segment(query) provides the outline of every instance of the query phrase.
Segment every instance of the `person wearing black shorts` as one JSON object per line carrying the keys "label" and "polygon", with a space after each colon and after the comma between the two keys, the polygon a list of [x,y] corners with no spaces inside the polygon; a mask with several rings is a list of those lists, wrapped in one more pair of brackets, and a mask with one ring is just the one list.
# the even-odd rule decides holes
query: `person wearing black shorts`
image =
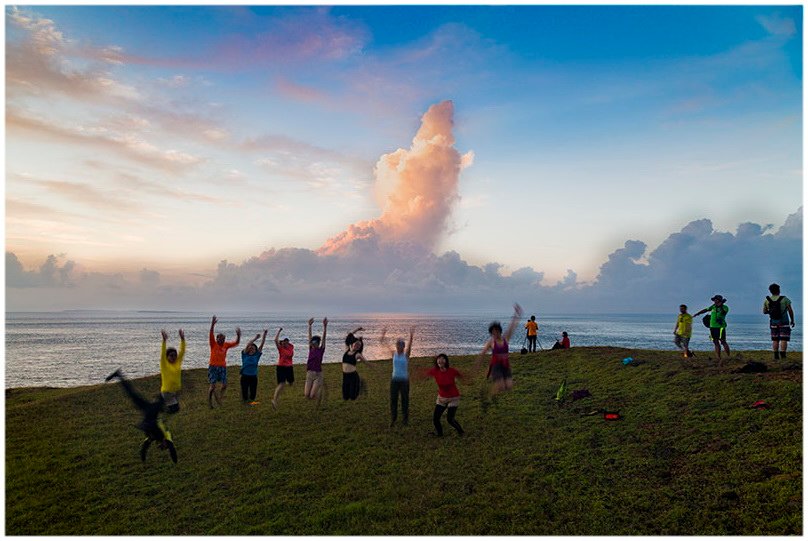
{"label": "person wearing black shorts", "polygon": [[290,342],[289,338],[285,336],[281,338],[280,334],[283,328],[279,328],[274,339],[279,355],[278,364],[276,368],[277,386],[275,390],[273,398],[271,401],[273,408],[277,409],[280,395],[286,385],[290,385],[294,383],[293,359],[294,351],[294,346]]}

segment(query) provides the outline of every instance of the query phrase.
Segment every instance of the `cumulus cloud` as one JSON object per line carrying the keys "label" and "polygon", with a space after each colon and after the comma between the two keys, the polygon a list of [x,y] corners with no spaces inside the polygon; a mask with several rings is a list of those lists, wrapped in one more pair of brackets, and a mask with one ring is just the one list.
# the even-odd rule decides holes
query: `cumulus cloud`
{"label": "cumulus cloud", "polygon": [[453,105],[450,100],[433,105],[423,116],[420,128],[413,139],[410,149],[399,149],[380,158],[375,169],[377,197],[385,203],[380,218],[353,224],[345,231],[330,239],[320,248],[319,253],[324,255],[350,252],[352,244],[385,243],[399,242],[421,245],[430,250],[446,229],[453,206],[457,202],[459,178],[462,168],[470,163],[471,157],[464,158],[454,147],[453,122]]}
{"label": "cumulus cloud", "polygon": [[[556,284],[544,284],[543,273],[528,266],[509,273],[497,262],[479,266],[468,263],[456,251],[435,255],[420,245],[383,242],[375,235],[347,244],[346,251],[330,255],[299,248],[270,249],[239,264],[221,261],[209,281],[200,287],[163,283],[156,271],[143,270],[139,276],[128,281],[120,275],[78,272],[70,262],[58,266],[55,255],[35,270],[25,271],[13,253],[7,253],[7,296],[10,310],[84,307],[90,298],[94,307],[130,307],[134,308],[169,307],[192,309],[312,309],[347,311],[436,311],[500,308],[516,300],[527,306],[539,306],[545,313],[674,312],[682,302],[698,309],[709,304],[709,299],[715,292],[726,296],[734,313],[757,313],[769,283],[778,282],[793,300],[802,298],[802,207],[774,232],[758,224],[741,224],[735,233],[716,231],[708,219],[693,221],[674,233],[648,254],[645,242],[630,240],[607,257],[593,283],[579,283],[574,270]],[[63,306],[52,306],[54,289],[70,289],[72,297],[59,293]],[[40,296],[31,289],[45,287],[48,293]]]}

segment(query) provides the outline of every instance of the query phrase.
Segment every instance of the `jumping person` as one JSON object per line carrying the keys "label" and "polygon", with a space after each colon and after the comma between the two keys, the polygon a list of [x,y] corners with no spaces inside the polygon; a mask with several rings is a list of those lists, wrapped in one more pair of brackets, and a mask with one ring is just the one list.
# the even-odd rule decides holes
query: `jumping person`
{"label": "jumping person", "polygon": [[279,339],[282,328],[279,328],[274,338],[275,345],[278,350],[279,356],[278,363],[276,368],[277,384],[272,401],[271,401],[273,408],[277,409],[280,395],[287,384],[290,385],[294,383],[294,375],[293,364],[294,346],[290,342],[289,338],[285,336]]}
{"label": "jumping person", "polygon": [[709,327],[720,369],[722,366],[721,347],[723,346],[728,358],[730,354],[730,349],[726,339],[727,335],[726,328],[727,330],[726,316],[729,311],[729,307],[725,304],[727,300],[720,295],[715,295],[710,299],[714,302],[711,306],[701,310],[693,315],[693,318],[710,311],[710,318]]}
{"label": "jumping person", "polygon": [[523,326],[527,329],[528,349],[529,352],[536,352],[536,346],[538,326],[535,315],[532,315],[529,321]]}
{"label": "jumping person", "polygon": [[324,381],[322,373],[322,362],[325,350],[328,318],[323,318],[323,329],[322,338],[319,336],[312,336],[312,326],[315,318],[308,319],[308,332],[309,352],[307,362],[307,366],[306,379],[304,389],[304,396],[308,399],[317,399],[319,405],[322,401],[324,388]]}
{"label": "jumping person", "polygon": [[160,365],[161,381],[161,394],[165,402],[165,408],[168,413],[175,413],[179,411],[180,407],[178,399],[179,392],[181,391],[181,376],[182,364],[186,348],[186,343],[183,329],[179,329],[178,334],[180,338],[180,343],[179,352],[173,347],[167,349],[167,343],[168,335],[165,330],[161,330],[162,340]]}
{"label": "jumping person", "polygon": [[118,369],[104,379],[108,382],[115,378],[119,379],[122,387],[134,404],[143,414],[143,420],[136,426],[146,434],[146,439],[141,443],[139,451],[141,460],[145,462],[148,449],[152,442],[156,441],[161,449],[168,449],[172,462],[177,463],[177,453],[170,432],[159,418],[159,414],[164,410],[165,402],[162,395],[158,395],[157,400],[153,402],[149,401],[136,391],[129,381],[125,379],[121,370]]}
{"label": "jumping person", "polygon": [[354,336],[355,333],[363,329],[359,328],[358,330],[348,334],[345,341],[346,347],[342,360],[342,370],[343,374],[342,387],[342,392],[343,400],[355,400],[359,395],[362,384],[357,369],[357,361],[361,361],[368,365],[366,358],[360,353],[363,348],[363,342],[361,338]]}
{"label": "jumping person", "polygon": [[683,353],[684,358],[689,358],[694,356],[694,354],[689,348],[689,344],[692,334],[692,324],[693,316],[687,313],[687,306],[683,304],[679,306],[680,314],[679,312],[674,329],[674,343]]}
{"label": "jumping person", "polygon": [[[210,356],[208,371],[208,380],[210,385],[208,397],[208,401],[210,408],[214,408],[213,399],[220,405],[227,387],[226,353],[229,349],[239,344],[241,336],[241,332],[240,328],[236,327],[236,341],[225,342],[225,334],[219,333],[214,337],[214,328],[218,320],[215,314],[212,318],[209,334]],[[216,393],[216,383],[221,383],[220,391]]]}
{"label": "jumping person", "polygon": [[389,351],[392,356],[392,375],[390,387],[391,427],[395,424],[398,412],[398,400],[401,396],[402,423],[405,427],[408,423],[409,403],[409,370],[408,363],[410,358],[414,332],[414,327],[411,327],[409,335],[409,340],[406,344],[406,352],[405,349],[405,342],[403,338],[398,338],[396,341],[395,349],[390,348],[389,344],[386,339],[386,328],[383,328],[380,340],[381,345]]}
{"label": "jumping person", "polygon": [[772,296],[767,296],[763,306],[763,313],[769,315],[770,319],[770,326],[773,354],[775,360],[786,358],[787,348],[790,338],[791,330],[795,325],[795,319],[791,301],[785,296],[780,296],[780,286],[774,283],[769,286],[769,291]]}
{"label": "jumping person", "polygon": [[477,362],[477,367],[488,351],[492,353],[487,376],[493,381],[488,394],[496,395],[500,392],[510,390],[513,384],[511,368],[509,361],[509,347],[508,343],[517,324],[522,315],[522,309],[518,304],[514,304],[514,313],[507,329],[503,335],[502,325],[497,321],[492,322],[488,329],[491,337],[484,345]]}
{"label": "jumping person", "polygon": [[444,435],[441,420],[442,415],[448,408],[447,421],[456,431],[460,437],[465,433],[455,418],[460,399],[460,393],[456,385],[456,379],[463,379],[463,375],[456,369],[450,366],[448,356],[442,352],[435,359],[433,368],[427,371],[426,375],[434,378],[438,386],[438,394],[432,420],[436,431],[430,434],[440,437]]}
{"label": "jumping person", "polygon": [[[240,380],[242,397],[243,402],[253,405],[257,404],[256,399],[258,380],[258,364],[261,357],[268,330],[264,329],[263,334],[256,334],[254,338],[249,341],[241,354],[242,363]],[[256,347],[255,342],[260,336],[261,340],[260,346]]]}

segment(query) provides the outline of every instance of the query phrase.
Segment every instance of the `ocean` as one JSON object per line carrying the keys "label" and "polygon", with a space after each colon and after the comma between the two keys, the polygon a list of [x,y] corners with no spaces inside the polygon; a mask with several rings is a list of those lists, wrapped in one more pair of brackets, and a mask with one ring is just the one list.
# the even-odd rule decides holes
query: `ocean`
{"label": "ocean", "polygon": [[[70,387],[101,383],[106,375],[120,366],[130,378],[158,373],[162,328],[169,332],[169,346],[178,346],[177,329],[184,328],[188,345],[183,368],[205,368],[209,361],[208,335],[211,314],[176,312],[149,312],[68,311],[53,313],[6,313],[6,387]],[[377,340],[386,326],[391,343],[399,336],[406,337],[411,326],[417,327],[411,353],[417,357],[446,352],[449,356],[478,353],[488,336],[487,329],[490,321],[499,320],[506,328],[511,314],[505,311],[499,314],[489,313],[441,315],[401,314],[365,314],[330,317],[324,362],[340,362],[346,333],[361,325],[366,340],[365,355],[369,360],[388,357]],[[609,346],[676,351],[672,341],[676,313],[671,314],[551,315],[537,314],[540,344],[548,350],[563,331],[568,331],[572,346]],[[307,356],[306,337],[306,316],[251,313],[220,313],[216,330],[233,340],[237,325],[242,328],[242,345],[265,328],[269,330],[261,364],[270,365],[278,360],[272,339],[279,326],[295,346],[295,364],[305,364]],[[762,315],[729,314],[728,343],[735,350],[769,350],[768,318]],[[708,330],[695,320],[691,349],[698,351],[713,351]],[[531,314],[527,312],[510,341],[511,352],[519,352],[525,335],[524,323]],[[789,350],[802,351],[802,333],[799,324],[793,331]],[[228,365],[240,365],[241,345],[228,353]],[[319,317],[313,325],[313,334],[321,334],[323,321]]]}

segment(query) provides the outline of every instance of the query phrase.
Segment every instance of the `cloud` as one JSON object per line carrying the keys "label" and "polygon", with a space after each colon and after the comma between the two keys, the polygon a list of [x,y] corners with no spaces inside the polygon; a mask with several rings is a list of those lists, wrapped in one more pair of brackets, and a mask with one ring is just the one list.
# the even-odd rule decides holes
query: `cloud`
{"label": "cloud", "polygon": [[[674,233],[649,254],[643,241],[630,240],[610,254],[593,283],[579,283],[574,270],[556,284],[544,284],[543,273],[526,266],[510,273],[496,262],[478,266],[467,263],[456,251],[437,255],[414,244],[383,242],[374,234],[349,245],[347,251],[329,255],[302,248],[270,249],[239,264],[220,261],[212,279],[199,287],[162,283],[162,279],[146,269],[130,281],[119,275],[76,271],[73,264],[59,266],[54,255],[36,270],[25,271],[14,254],[7,253],[7,287],[9,310],[54,309],[52,288],[71,289],[59,296],[62,308],[86,307],[90,298],[94,306],[143,308],[168,307],[191,309],[264,309],[269,302],[277,310],[317,309],[347,311],[436,311],[500,308],[515,300],[526,306],[541,306],[544,313],[674,313],[682,302],[697,309],[709,304],[709,298],[717,292],[729,298],[733,313],[758,313],[768,284],[776,281],[793,300],[802,298],[802,211],[801,207],[775,231],[759,224],[742,223],[734,233],[715,231],[709,219],[693,221]],[[41,295],[31,288],[44,288]]]}
{"label": "cloud", "polygon": [[[78,47],[58,30],[54,21],[35,14],[12,7],[7,10],[7,16],[11,24],[23,31],[24,37],[20,41],[8,40],[6,46],[6,74],[9,96],[22,95],[46,95],[55,91],[77,99],[90,100],[107,99],[120,100],[138,100],[142,97],[134,88],[115,79],[108,68],[120,64],[120,48],[114,46],[95,48],[86,46]],[[75,64],[85,63],[89,60],[91,65],[79,67]]]}
{"label": "cloud", "polygon": [[105,127],[82,126],[68,127],[22,114],[12,108],[7,108],[6,115],[6,130],[24,133],[59,142],[94,147],[101,150],[112,151],[123,157],[143,165],[147,165],[165,171],[179,173],[202,162],[203,158],[173,149],[162,150],[132,132],[114,132]]}
{"label": "cloud", "polygon": [[430,250],[446,229],[453,206],[457,202],[460,170],[471,160],[465,160],[454,147],[453,124],[453,105],[451,101],[445,101],[432,106],[423,116],[421,126],[413,139],[409,150],[399,149],[380,158],[375,169],[377,199],[385,202],[380,218],[353,224],[345,231],[330,239],[320,248],[319,253],[327,255],[349,252],[352,244],[385,243],[400,242],[421,245]]}
{"label": "cloud", "polygon": [[59,259],[54,255],[50,255],[38,269],[33,271],[26,271],[14,253],[6,251],[6,287],[19,288],[44,287],[72,287],[71,276],[75,266],[74,261],[67,261],[59,267]]}
{"label": "cloud", "polygon": [[794,36],[797,32],[796,24],[794,20],[790,18],[784,17],[779,14],[774,14],[770,16],[759,15],[756,20],[762,25],[767,32],[775,36],[790,38]]}

